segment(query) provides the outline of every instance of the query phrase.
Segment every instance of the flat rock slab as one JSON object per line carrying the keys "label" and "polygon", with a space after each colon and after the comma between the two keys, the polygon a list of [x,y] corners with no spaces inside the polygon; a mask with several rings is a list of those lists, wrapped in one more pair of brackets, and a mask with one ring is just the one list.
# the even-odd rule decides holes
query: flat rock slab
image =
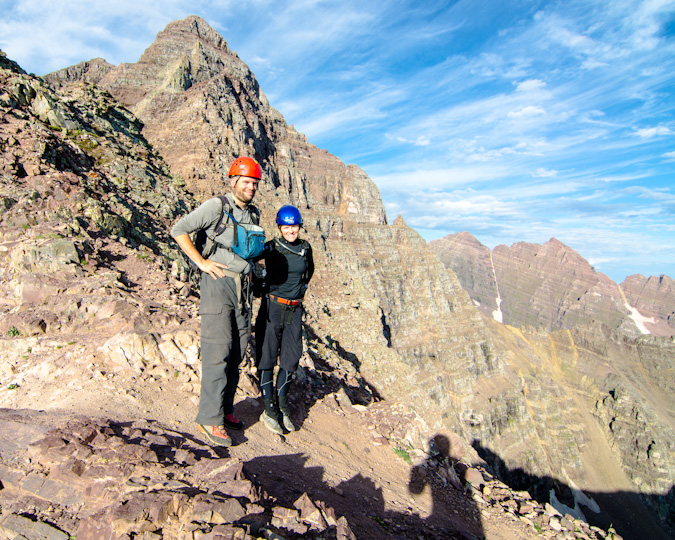
{"label": "flat rock slab", "polygon": [[[0,408],[0,457],[3,461],[10,462],[15,461],[20,453],[30,445],[35,443],[44,438],[45,434],[57,426],[55,421],[58,417],[51,413],[25,409],[14,409]],[[63,418],[58,424],[64,423]]]}

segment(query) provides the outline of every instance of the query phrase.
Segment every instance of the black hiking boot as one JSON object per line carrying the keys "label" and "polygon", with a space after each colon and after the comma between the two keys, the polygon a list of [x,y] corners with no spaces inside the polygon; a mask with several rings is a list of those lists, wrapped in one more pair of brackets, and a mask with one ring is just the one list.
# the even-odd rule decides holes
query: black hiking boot
{"label": "black hiking boot", "polygon": [[279,410],[281,414],[281,418],[283,426],[288,432],[292,432],[297,430],[297,428],[294,424],[291,418],[291,415],[286,396],[279,396]]}
{"label": "black hiking boot", "polygon": [[260,417],[261,421],[269,431],[278,434],[283,435],[284,432],[279,423],[279,411],[272,400],[264,400],[264,405],[265,409]]}

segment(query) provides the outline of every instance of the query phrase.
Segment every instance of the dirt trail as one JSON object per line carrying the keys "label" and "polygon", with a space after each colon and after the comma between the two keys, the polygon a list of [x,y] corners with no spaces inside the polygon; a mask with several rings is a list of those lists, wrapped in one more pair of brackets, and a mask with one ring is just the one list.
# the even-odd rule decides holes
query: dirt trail
{"label": "dirt trail", "polygon": [[[244,374],[236,399],[235,412],[246,424],[245,431],[231,431],[234,446],[219,451],[222,455],[236,457],[245,462],[246,469],[268,495],[289,507],[305,492],[314,500],[324,502],[347,519],[357,538],[377,540],[420,538],[484,538],[488,540],[525,540],[539,537],[535,531],[495,508],[477,504],[465,493],[443,483],[439,477],[425,477],[422,492],[411,493],[410,483],[412,467],[423,463],[407,462],[394,452],[393,446],[375,440],[371,415],[366,407],[344,413],[331,394],[313,404],[304,418],[296,417],[301,425],[298,431],[282,436],[270,433],[257,418],[263,410],[255,391]],[[201,440],[194,421],[196,410],[196,396],[180,391],[178,382],[118,378],[112,377],[96,379],[33,379],[11,394],[11,400],[6,393],[1,406],[22,409],[39,409],[68,414],[110,418],[119,421],[143,418]]]}

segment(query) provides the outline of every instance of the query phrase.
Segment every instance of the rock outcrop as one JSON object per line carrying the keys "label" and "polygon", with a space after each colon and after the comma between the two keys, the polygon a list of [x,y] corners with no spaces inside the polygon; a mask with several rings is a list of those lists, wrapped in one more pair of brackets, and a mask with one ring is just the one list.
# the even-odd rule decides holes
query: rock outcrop
{"label": "rock outcrop", "polygon": [[122,539],[135,538],[189,540],[196,538],[281,538],[289,533],[311,539],[356,540],[346,520],[324,505],[316,506],[305,492],[290,509],[275,503],[245,472],[243,463],[235,458],[220,456],[216,450],[196,440],[186,439],[185,434],[161,428],[146,420],[121,424],[104,419],[72,418],[33,411],[0,409],[3,432],[0,436],[0,471],[2,515],[0,519],[0,533],[5,538],[45,538],[60,540],[76,537],[81,540]]}

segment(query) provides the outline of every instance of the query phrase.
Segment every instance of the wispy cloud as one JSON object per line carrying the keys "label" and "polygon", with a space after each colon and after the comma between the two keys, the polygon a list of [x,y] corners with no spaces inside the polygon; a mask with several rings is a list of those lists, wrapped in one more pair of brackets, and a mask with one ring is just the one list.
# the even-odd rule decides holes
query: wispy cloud
{"label": "wispy cloud", "polygon": [[517,82],[516,91],[521,92],[531,92],[540,90],[546,87],[546,83],[538,79],[529,79],[521,82]]}
{"label": "wispy cloud", "polygon": [[2,2],[3,16],[0,20],[0,47],[19,62],[25,69],[41,74],[96,57],[105,57],[109,62],[135,61],[154,38],[155,34],[174,18],[182,18],[189,13],[184,2],[151,0],[144,2],[125,0],[114,2],[71,0],[52,2],[46,0],[6,1]]}
{"label": "wispy cloud", "polygon": [[672,135],[673,131],[669,128],[665,126],[657,126],[655,127],[645,128],[639,129],[635,132],[637,136],[643,139],[648,139],[659,136],[665,136]]}
{"label": "wispy cloud", "polygon": [[532,174],[533,177],[540,178],[551,178],[556,177],[559,173],[558,171],[554,170],[549,170],[540,167],[533,173]]}

